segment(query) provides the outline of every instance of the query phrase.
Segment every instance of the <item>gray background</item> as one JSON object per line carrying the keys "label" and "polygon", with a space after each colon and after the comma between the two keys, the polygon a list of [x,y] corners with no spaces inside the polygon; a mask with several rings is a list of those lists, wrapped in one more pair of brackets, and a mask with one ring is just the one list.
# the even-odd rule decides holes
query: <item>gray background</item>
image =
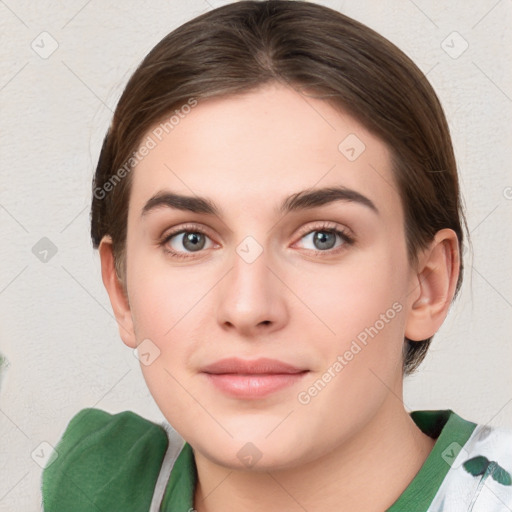
{"label": "gray background", "polygon": [[[0,258],[0,350],[7,358],[0,390],[0,510],[39,510],[41,468],[71,417],[83,407],[97,407],[113,413],[129,409],[157,422],[163,418],[146,388],[136,357],[120,340],[101,279],[98,255],[92,249],[88,233],[91,178],[103,136],[125,83],[141,59],[166,33],[194,16],[225,3],[210,0],[134,2],[69,1],[65,3],[0,0],[1,39],[0,86],[1,115]],[[438,335],[423,366],[405,382],[405,405],[409,410],[450,408],[469,420],[512,427],[511,327],[512,289],[511,252],[512,188],[511,157],[512,79],[511,52],[512,0],[492,0],[440,2],[415,0],[334,2],[317,2],[341,11],[379,31],[407,53],[429,77],[441,100],[449,120],[458,162],[474,250],[465,252],[466,275],[463,291]]]}

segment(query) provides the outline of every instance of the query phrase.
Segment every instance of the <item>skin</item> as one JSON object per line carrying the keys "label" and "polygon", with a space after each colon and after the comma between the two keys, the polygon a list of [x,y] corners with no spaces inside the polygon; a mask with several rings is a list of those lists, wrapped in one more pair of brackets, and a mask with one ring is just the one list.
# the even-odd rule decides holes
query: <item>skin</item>
{"label": "skin", "polygon": [[[402,350],[404,335],[417,341],[434,335],[446,316],[454,292],[458,271],[457,237],[452,230],[440,230],[428,248],[418,254],[418,264],[411,265],[407,257],[403,211],[390,164],[389,148],[355,119],[317,99],[306,98],[285,86],[271,84],[249,94],[200,102],[134,169],[128,216],[126,296],[114,270],[110,238],[105,236],[100,247],[103,279],[125,344],[133,348],[147,338],[161,353],[150,365],[140,365],[147,384],[163,415],[194,449],[198,476],[194,506],[200,512],[223,511],[320,510],[380,511],[392,505],[417,473],[435,443],[416,427],[402,404]],[[257,400],[232,399],[210,384],[200,370],[205,365],[232,355],[249,360],[269,356],[310,371],[299,383]],[[274,209],[289,195],[307,189],[342,185],[356,191],[373,201],[379,212],[355,201],[339,201],[308,210],[279,214]],[[354,339],[397,302],[402,308],[307,405],[299,402],[298,394],[313,385],[349,347]],[[162,190],[193,196],[209,197],[222,211],[221,217],[163,207],[141,215],[145,202]],[[194,253],[178,234],[166,245],[191,257],[187,259],[173,259],[160,243],[162,236],[187,223],[207,231],[204,249]],[[353,245],[336,236],[333,249],[324,249],[312,240],[322,222],[349,232],[355,239]],[[337,146],[350,134],[355,134],[367,147],[355,161],[349,161]],[[264,251],[249,265],[235,249],[250,234]],[[236,454],[250,441],[262,457],[250,468]]]}

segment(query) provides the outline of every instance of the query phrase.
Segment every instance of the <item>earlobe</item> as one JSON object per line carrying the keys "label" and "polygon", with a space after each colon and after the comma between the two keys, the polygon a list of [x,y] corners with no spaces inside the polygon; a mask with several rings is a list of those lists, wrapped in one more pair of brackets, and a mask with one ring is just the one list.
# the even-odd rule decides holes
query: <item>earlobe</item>
{"label": "earlobe", "polygon": [[111,240],[110,236],[104,236],[98,248],[101,262],[101,270],[103,283],[107,291],[118,326],[121,338],[126,345],[132,348],[137,348],[129,302],[122,285],[116,272]]}
{"label": "earlobe", "polygon": [[418,269],[415,275],[413,301],[409,309],[409,313],[406,325],[405,336],[412,341],[421,341],[432,337],[441,326],[447,314],[456,289],[459,272],[459,252],[457,235],[452,229],[443,229],[438,232],[427,250],[423,252],[419,259]]}

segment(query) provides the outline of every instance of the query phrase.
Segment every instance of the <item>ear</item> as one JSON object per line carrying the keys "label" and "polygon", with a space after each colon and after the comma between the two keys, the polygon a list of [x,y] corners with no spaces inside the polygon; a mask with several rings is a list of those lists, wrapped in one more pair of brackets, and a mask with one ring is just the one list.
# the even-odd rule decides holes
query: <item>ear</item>
{"label": "ear", "polygon": [[418,267],[414,274],[412,286],[415,290],[411,293],[413,297],[406,324],[405,336],[412,341],[421,341],[429,338],[435,334],[441,326],[446,317],[454,295],[459,274],[459,245],[456,233],[450,229],[442,229],[436,233],[434,239],[427,249],[423,251],[418,259]]}
{"label": "ear", "polygon": [[102,280],[109,296],[112,308],[118,325],[120,336],[124,343],[131,348],[137,348],[136,340],[129,302],[115,269],[112,240],[110,236],[104,236],[99,245],[99,252],[101,263]]}

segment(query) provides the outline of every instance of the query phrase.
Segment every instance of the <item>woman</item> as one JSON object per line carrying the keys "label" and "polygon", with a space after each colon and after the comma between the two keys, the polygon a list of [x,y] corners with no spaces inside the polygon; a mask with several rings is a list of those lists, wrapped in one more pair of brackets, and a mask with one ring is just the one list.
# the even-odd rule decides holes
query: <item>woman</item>
{"label": "woman", "polygon": [[93,245],[99,249],[103,278],[124,344],[137,351],[146,383],[165,418],[187,443],[172,438],[164,428],[129,412],[112,415],[96,409],[84,409],[72,419],[43,478],[44,510],[145,510],[184,511],[269,510],[420,511],[499,510],[512,505],[510,433],[471,423],[450,411],[406,411],[402,402],[403,377],[420,365],[462,282],[463,224],[456,165],[447,124],[437,97],[421,72],[400,50],[372,30],[328,8],[306,2],[250,1],[231,4],[193,19],[168,35],[149,53],[129,81],[117,107],[103,145],[94,180],[91,226]]}

